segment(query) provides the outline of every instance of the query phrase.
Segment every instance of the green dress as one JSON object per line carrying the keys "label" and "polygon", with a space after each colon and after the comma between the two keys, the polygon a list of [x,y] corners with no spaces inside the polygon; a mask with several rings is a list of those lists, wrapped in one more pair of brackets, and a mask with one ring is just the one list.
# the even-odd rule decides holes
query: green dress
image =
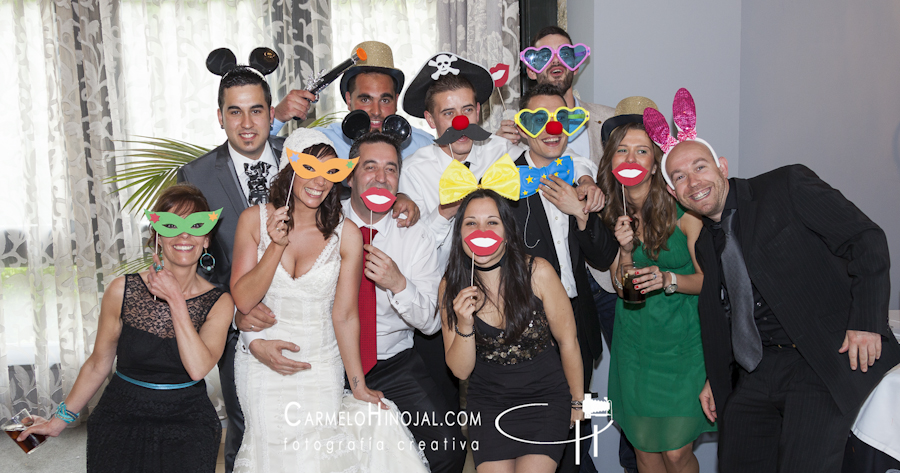
{"label": "green dress", "polygon": [[[658,452],[678,449],[692,442],[703,432],[715,431],[716,427],[707,420],[702,410],[698,397],[704,385],[706,377],[698,313],[698,296],[678,293],[667,295],[660,289],[647,294],[644,304],[624,304],[621,298],[617,301],[610,361],[608,396],[612,404],[612,415],[634,447],[644,452]],[[633,257],[636,267],[658,266],[661,271],[670,271],[678,275],[695,273],[687,244],[687,238],[677,226],[667,242],[668,251],[660,251],[658,261],[651,261],[640,246],[636,247]],[[684,213],[679,205],[678,218]]]}

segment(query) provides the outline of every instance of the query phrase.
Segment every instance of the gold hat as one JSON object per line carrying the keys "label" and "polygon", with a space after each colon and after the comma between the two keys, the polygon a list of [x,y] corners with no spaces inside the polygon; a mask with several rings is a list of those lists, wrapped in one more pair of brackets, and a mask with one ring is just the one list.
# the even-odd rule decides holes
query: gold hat
{"label": "gold hat", "polygon": [[394,67],[393,55],[391,49],[387,44],[376,41],[364,41],[353,47],[353,52],[362,47],[366,54],[366,59],[359,61],[352,67],[345,71],[341,79],[340,86],[340,92],[342,98],[346,97],[349,81],[358,74],[366,72],[378,72],[391,76],[395,84],[395,91],[398,97],[402,89],[405,81],[405,77],[402,71]]}
{"label": "gold hat", "polygon": [[641,96],[632,96],[624,99],[619,102],[616,107],[614,116],[603,122],[601,130],[601,140],[605,144],[612,132],[618,127],[627,123],[643,123],[643,113],[646,108],[658,109],[657,105],[651,99]]}

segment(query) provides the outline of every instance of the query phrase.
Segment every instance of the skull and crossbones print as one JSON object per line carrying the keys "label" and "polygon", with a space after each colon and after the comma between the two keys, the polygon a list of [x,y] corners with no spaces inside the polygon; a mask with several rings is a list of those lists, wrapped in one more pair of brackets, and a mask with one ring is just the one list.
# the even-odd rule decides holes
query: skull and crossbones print
{"label": "skull and crossbones print", "polygon": [[437,69],[431,76],[432,80],[436,80],[441,76],[451,73],[454,75],[458,75],[460,71],[459,69],[451,67],[451,63],[459,59],[454,55],[440,54],[432,60],[429,60],[428,65]]}

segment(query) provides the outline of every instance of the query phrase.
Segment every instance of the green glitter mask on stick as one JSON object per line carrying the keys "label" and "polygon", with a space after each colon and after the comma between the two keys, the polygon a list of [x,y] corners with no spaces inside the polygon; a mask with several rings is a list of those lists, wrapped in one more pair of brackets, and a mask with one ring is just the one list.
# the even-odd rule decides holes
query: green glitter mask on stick
{"label": "green glitter mask on stick", "polygon": [[175,237],[184,233],[194,236],[204,236],[210,233],[213,229],[218,221],[222,208],[214,211],[195,212],[183,218],[176,214],[168,212],[152,212],[145,209],[145,214],[150,221],[152,228],[156,231],[158,235],[165,237]]}

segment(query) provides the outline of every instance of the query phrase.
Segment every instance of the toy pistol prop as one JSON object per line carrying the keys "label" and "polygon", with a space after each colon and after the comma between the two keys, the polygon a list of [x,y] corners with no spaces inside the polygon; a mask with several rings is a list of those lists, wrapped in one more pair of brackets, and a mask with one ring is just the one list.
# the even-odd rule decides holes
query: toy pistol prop
{"label": "toy pistol prop", "polygon": [[[314,95],[316,95],[337,79],[341,74],[361,60],[366,60],[367,56],[365,50],[361,48],[357,48],[350,58],[341,63],[327,72],[323,69],[320,73],[316,74],[307,81],[307,85],[305,89]],[[294,117],[295,120],[301,120],[297,117]]]}

